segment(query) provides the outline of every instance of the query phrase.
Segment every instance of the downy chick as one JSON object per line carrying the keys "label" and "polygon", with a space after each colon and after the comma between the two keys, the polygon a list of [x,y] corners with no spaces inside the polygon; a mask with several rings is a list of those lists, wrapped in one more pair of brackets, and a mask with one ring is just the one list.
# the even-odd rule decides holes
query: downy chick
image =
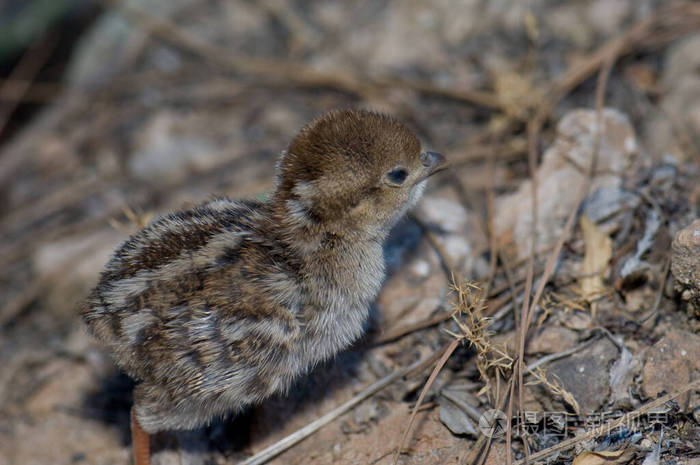
{"label": "downy chick", "polygon": [[83,315],[91,332],[109,348],[118,366],[137,381],[132,412],[132,433],[137,464],[148,464],[148,434],[163,430],[193,429],[285,390],[298,377],[352,343],[362,334],[369,307],[376,297],[384,276],[382,244],[390,229],[420,196],[428,177],[446,165],[442,155],[422,151],[418,139],[408,128],[389,116],[367,111],[333,111],[303,127],[278,162],[276,189],[268,201],[218,199],[186,211],[168,215],[135,234],[117,250],[88,299]]}

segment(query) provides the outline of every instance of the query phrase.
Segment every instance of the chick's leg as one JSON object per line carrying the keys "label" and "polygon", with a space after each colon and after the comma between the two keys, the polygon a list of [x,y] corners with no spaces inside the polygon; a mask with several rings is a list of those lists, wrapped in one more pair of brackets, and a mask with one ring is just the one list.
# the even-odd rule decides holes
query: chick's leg
{"label": "chick's leg", "polygon": [[150,465],[150,437],[148,433],[142,429],[136,417],[134,408],[131,409],[131,428],[133,452],[134,461],[134,465]]}

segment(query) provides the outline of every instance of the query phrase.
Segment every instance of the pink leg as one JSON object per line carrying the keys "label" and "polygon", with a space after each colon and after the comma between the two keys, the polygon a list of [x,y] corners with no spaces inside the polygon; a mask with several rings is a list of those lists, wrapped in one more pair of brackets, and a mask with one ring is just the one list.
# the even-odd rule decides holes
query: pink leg
{"label": "pink leg", "polygon": [[142,429],[135,415],[134,409],[132,407],[131,414],[131,428],[133,452],[134,461],[134,465],[150,465],[150,435]]}

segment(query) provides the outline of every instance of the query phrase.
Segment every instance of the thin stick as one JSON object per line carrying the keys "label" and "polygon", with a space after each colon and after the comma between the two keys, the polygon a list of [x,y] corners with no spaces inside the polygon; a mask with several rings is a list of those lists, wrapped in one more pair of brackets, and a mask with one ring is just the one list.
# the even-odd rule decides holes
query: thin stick
{"label": "thin stick", "polygon": [[[508,423],[512,425],[513,403],[516,386],[517,388],[519,409],[523,404],[523,382],[522,367],[525,351],[524,347],[527,334],[529,319],[529,300],[531,293],[534,276],[534,263],[536,252],[538,212],[537,203],[538,180],[537,173],[537,138],[532,126],[528,125],[529,148],[528,157],[528,164],[530,175],[532,179],[531,190],[532,212],[532,219],[530,251],[530,258],[528,262],[524,296],[521,311],[518,345],[519,347],[517,360],[515,364],[517,374],[517,387],[514,379],[511,380],[511,390],[507,416]],[[509,428],[506,436],[507,450],[506,465],[512,464],[511,435],[511,429]],[[519,422],[521,426],[521,435],[527,460],[529,452],[523,422]]]}
{"label": "thin stick", "polygon": [[659,289],[655,298],[654,303],[650,312],[649,316],[653,315],[657,311],[661,301],[668,276],[670,270],[671,260],[670,255],[667,260],[662,273],[662,277]]}
{"label": "thin stick", "polygon": [[[507,416],[507,424],[511,425],[513,416],[513,404],[514,400],[516,377],[511,375],[509,382],[509,389],[508,396],[506,396],[508,400],[506,416]],[[510,434],[511,428],[507,428],[506,433],[506,461],[507,465],[512,465],[512,434]],[[521,366],[516,363],[515,366],[517,367]]]}
{"label": "thin stick", "polygon": [[541,358],[530,364],[524,369],[523,375],[526,375],[533,371],[538,367],[542,365],[558,359],[564,358],[581,351],[589,346],[593,343],[598,341],[600,339],[592,339],[582,344],[568,350],[556,353],[550,354]]}
{"label": "thin stick", "polygon": [[[31,85],[34,78],[51,54],[57,41],[51,39],[42,37],[27,51],[12,72],[9,78],[11,82],[18,82],[21,84],[13,86],[11,99],[5,99],[6,105],[0,105],[0,134],[1,134],[12,114],[21,101],[24,95]],[[0,90],[0,94],[9,97],[10,93],[5,84]]]}
{"label": "thin stick", "polygon": [[495,154],[494,141],[492,137],[490,144],[492,148],[492,152],[487,161],[489,176],[489,182],[486,191],[486,222],[489,239],[490,256],[489,273],[487,280],[483,288],[483,293],[484,297],[488,296],[496,274],[499,250],[499,245],[496,236],[494,225],[495,181]]}
{"label": "thin stick", "polygon": [[499,250],[499,256],[502,263],[508,286],[510,289],[510,293],[512,300],[515,325],[518,327],[519,323],[519,315],[517,311],[518,296],[518,292],[516,288],[516,282],[510,265],[509,260],[506,254],[503,250]]}
{"label": "thin stick", "polygon": [[430,365],[440,358],[445,351],[445,348],[441,348],[425,359],[420,360],[381,379],[366,388],[350,400],[311,423],[259,452],[239,464],[242,465],[260,465],[264,463],[308,437],[316,432],[324,426],[330,423],[363,401],[394,382],[412,372],[421,370]]}
{"label": "thin stick", "polygon": [[451,318],[451,312],[445,312],[431,318],[412,324],[396,328],[385,333],[375,340],[373,341],[373,345],[381,345],[393,341],[411,333],[434,326],[450,318]]}
{"label": "thin stick", "polygon": [[402,436],[400,444],[395,453],[394,460],[394,464],[396,464],[412,429],[416,414],[427,392],[432,385],[440,371],[451,355],[458,346],[461,341],[458,339],[454,339],[446,348],[424,386],[415,405],[410,417],[407,427]]}

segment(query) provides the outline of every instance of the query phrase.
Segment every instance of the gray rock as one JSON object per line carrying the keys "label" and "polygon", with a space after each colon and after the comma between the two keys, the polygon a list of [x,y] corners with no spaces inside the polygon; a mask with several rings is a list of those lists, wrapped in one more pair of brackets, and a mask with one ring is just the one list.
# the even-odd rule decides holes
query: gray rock
{"label": "gray rock", "polygon": [[[553,244],[559,237],[566,219],[575,207],[581,190],[585,184],[598,136],[596,111],[587,109],[573,110],[563,117],[557,127],[557,137],[552,145],[545,153],[538,169],[538,221],[536,226],[537,248],[542,248]],[[635,134],[627,117],[618,111],[609,108],[603,110],[597,162],[597,174],[592,181],[591,190],[602,189],[621,189],[622,178],[638,157],[638,148]],[[518,258],[528,257],[530,250],[530,239],[532,235],[532,181],[524,181],[516,193],[498,199],[495,209],[494,228],[497,235],[503,242],[515,242]]]}
{"label": "gray rock", "polygon": [[[691,381],[697,379],[700,374],[700,336],[688,332],[675,329],[670,329],[665,336],[650,348],[646,354],[646,358],[642,372],[642,389],[645,396],[652,399],[663,393],[670,393]],[[692,409],[700,404],[700,397],[696,393],[685,394],[676,400],[682,409]]]}
{"label": "gray rock", "polygon": [[583,414],[597,411],[601,407],[606,404],[610,391],[610,367],[618,357],[618,350],[610,340],[605,339],[592,346],[568,358],[562,359],[552,363],[547,372],[549,378],[555,376],[561,384],[563,388],[572,394],[577,401]]}
{"label": "gray rock", "polygon": [[477,438],[478,434],[470,419],[469,415],[462,408],[452,401],[447,399],[445,396],[440,396],[440,420],[453,434],[460,435],[469,435]]}
{"label": "gray rock", "polygon": [[700,293],[700,219],[697,219],[691,224],[677,233],[672,244],[672,255],[671,270],[676,281],[683,286],[688,288],[695,294]]}
{"label": "gray rock", "polygon": [[677,233],[672,244],[672,248],[671,271],[675,279],[675,288],[680,294],[682,299],[687,305],[686,309],[689,314],[696,315],[700,314],[700,218],[682,230]]}

